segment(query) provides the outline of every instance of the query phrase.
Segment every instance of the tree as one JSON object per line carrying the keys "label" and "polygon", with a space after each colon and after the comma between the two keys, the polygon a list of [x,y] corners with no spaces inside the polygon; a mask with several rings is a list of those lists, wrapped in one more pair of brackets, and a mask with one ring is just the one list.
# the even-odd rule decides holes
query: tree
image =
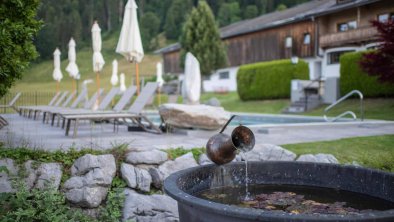
{"label": "tree", "polygon": [[182,30],[181,28],[186,19],[186,16],[190,11],[192,7],[192,2],[189,0],[174,0],[171,5],[168,11],[164,28],[165,30],[166,37],[169,39],[178,39],[180,35]]}
{"label": "tree", "polygon": [[279,4],[276,9],[276,11],[282,11],[287,9],[287,6],[284,4]]}
{"label": "tree", "polygon": [[39,0],[26,0],[22,1],[18,0],[9,0],[5,1],[1,1],[0,6],[0,84],[0,97],[6,94],[8,90],[16,80],[21,78],[23,72],[27,67],[30,61],[34,59],[37,55],[36,49],[32,42],[41,25],[41,22],[35,19],[37,10],[39,4]]}
{"label": "tree", "polygon": [[153,49],[156,45],[152,43],[156,36],[159,30],[160,26],[160,19],[152,12],[146,12],[141,18],[140,26],[141,28],[141,35],[144,48],[148,50],[148,51]]}
{"label": "tree", "polygon": [[205,1],[200,1],[197,8],[193,8],[191,13],[184,26],[180,41],[182,46],[181,55],[181,65],[184,66],[184,59],[187,52],[191,52],[196,57],[200,63],[200,70],[203,75],[210,75],[213,71],[226,65],[226,56],[223,45],[221,41],[217,25],[211,10]]}
{"label": "tree", "polygon": [[373,51],[369,53],[365,53],[362,58],[360,62],[361,68],[371,76],[376,76],[380,82],[384,83],[386,82],[394,84],[394,20],[389,20],[386,22],[372,21],[371,24],[377,28],[378,34],[378,38],[381,43],[376,51]]}
{"label": "tree", "polygon": [[237,2],[234,2],[230,3],[226,3],[222,4],[220,8],[219,7],[218,18],[219,26],[222,27],[238,21],[241,20],[240,15],[240,10],[239,3]]}
{"label": "tree", "polygon": [[256,17],[258,14],[258,10],[257,6],[253,5],[249,5],[245,8],[244,13],[243,19],[244,17],[244,19],[248,19]]}

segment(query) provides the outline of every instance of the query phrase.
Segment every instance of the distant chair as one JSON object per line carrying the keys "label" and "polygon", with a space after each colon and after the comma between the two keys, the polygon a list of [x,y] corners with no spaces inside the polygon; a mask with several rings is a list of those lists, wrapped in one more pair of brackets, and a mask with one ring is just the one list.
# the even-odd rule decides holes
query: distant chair
{"label": "distant chair", "polygon": [[18,100],[22,93],[20,92],[18,93],[14,96],[14,97],[9,103],[8,105],[0,105],[0,108],[11,108],[18,112],[19,112],[18,108],[15,105],[16,101]]}

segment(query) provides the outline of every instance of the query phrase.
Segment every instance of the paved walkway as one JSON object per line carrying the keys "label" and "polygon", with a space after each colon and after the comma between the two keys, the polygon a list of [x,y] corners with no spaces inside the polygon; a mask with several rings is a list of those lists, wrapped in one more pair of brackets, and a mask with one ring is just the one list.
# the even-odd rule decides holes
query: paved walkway
{"label": "paved walkway", "polygon": [[[16,114],[1,114],[9,122],[9,126],[3,128],[0,132],[0,141],[3,141],[7,147],[28,147],[47,150],[56,150],[58,149],[67,150],[73,147],[77,149],[88,148],[103,150],[126,143],[130,147],[145,150],[156,148],[162,149],[182,147],[185,148],[204,147],[208,139],[218,131],[189,130],[178,133],[166,133],[161,135],[144,132],[128,132],[126,126],[119,126],[119,132],[113,132],[113,126],[110,124],[96,124],[92,125],[88,123],[80,124],[77,137],[65,136],[64,132],[61,128],[44,124],[38,120],[27,119]],[[269,143],[278,145],[307,142],[333,140],[352,137],[394,134],[394,122],[375,121],[375,122],[354,123],[314,124],[300,124],[289,126],[270,125],[251,127],[256,136],[256,143]],[[228,128],[225,132],[230,134],[232,128]]]}

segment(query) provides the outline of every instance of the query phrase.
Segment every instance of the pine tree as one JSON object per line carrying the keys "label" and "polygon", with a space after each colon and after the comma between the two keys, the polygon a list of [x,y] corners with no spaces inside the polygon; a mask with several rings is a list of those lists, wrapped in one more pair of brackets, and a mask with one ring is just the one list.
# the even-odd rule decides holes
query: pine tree
{"label": "pine tree", "polygon": [[181,55],[181,59],[182,67],[184,64],[184,59],[187,52],[191,52],[196,57],[200,63],[200,70],[203,75],[210,75],[213,71],[226,65],[226,56],[223,45],[221,41],[219,31],[213,15],[211,9],[205,1],[200,1],[197,8],[193,8],[193,9],[183,28],[180,42],[182,46]]}
{"label": "pine tree", "polygon": [[220,27],[222,27],[238,21],[241,20],[240,15],[240,10],[239,3],[237,2],[233,2],[231,3],[224,3],[220,8],[218,14],[218,20]]}
{"label": "pine tree", "polygon": [[189,0],[174,0],[171,5],[168,11],[164,28],[165,30],[166,37],[169,39],[178,39],[180,35],[182,30],[181,29],[183,23],[185,22],[186,16],[188,14],[192,7],[192,2]]}
{"label": "pine tree", "polygon": [[0,73],[0,97],[6,94],[8,90],[16,80],[21,78],[23,72],[27,67],[30,61],[34,59],[37,55],[36,49],[32,42],[40,27],[41,23],[35,19],[37,10],[39,4],[39,0],[26,0],[22,1],[16,0],[9,0],[0,2]]}
{"label": "pine tree", "polygon": [[152,43],[155,38],[159,30],[160,26],[160,19],[152,12],[146,12],[141,18],[140,24],[141,30],[141,35],[144,49],[148,51],[152,50],[156,45]]}

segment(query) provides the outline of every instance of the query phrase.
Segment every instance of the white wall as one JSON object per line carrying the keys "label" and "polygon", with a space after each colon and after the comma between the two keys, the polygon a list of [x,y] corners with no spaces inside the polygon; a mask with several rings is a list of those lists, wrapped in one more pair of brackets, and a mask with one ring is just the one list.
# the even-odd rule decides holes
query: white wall
{"label": "white wall", "polygon": [[364,47],[338,47],[336,48],[331,48],[324,51],[322,65],[322,79],[333,77],[339,78],[340,76],[340,65],[339,63],[335,64],[328,64],[329,58],[329,54],[333,52],[350,51],[359,51],[364,49]]}
{"label": "white wall", "polygon": [[[209,80],[204,80],[203,83],[204,91],[209,92],[222,92],[235,91],[237,90],[236,75],[239,67],[230,67],[228,68],[220,69],[215,72],[215,73],[211,75]],[[229,73],[229,78],[227,79],[220,79],[219,77],[219,73],[224,72],[225,72],[228,71]]]}

